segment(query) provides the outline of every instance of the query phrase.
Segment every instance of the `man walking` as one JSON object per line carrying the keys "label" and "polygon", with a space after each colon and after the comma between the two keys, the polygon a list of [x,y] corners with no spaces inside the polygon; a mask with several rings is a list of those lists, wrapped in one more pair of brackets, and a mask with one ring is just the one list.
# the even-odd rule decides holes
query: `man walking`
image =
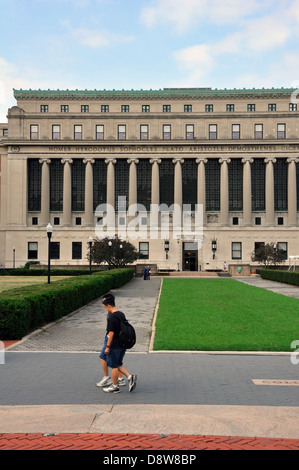
{"label": "man walking", "polygon": [[103,298],[103,307],[108,311],[107,322],[107,340],[105,352],[107,359],[107,366],[112,369],[112,385],[102,390],[108,393],[119,393],[120,389],[118,385],[118,381],[119,373],[121,373],[128,379],[129,387],[129,392],[132,392],[136,388],[137,375],[131,375],[123,365],[123,359],[127,350],[119,345],[120,322],[119,317],[125,318],[125,315],[117,309],[113,295],[106,294]]}

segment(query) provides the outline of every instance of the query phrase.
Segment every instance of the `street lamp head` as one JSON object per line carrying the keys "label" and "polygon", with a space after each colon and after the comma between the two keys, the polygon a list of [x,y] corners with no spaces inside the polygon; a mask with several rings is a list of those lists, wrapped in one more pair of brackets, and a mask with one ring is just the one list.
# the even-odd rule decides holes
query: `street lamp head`
{"label": "street lamp head", "polygon": [[89,243],[92,243],[93,241],[93,239],[90,235],[89,239]]}
{"label": "street lamp head", "polygon": [[112,245],[112,242],[110,240],[108,243],[109,247],[113,246]]}
{"label": "street lamp head", "polygon": [[120,249],[124,248],[123,247],[122,243],[120,246]]}
{"label": "street lamp head", "polygon": [[48,234],[52,234],[53,230],[53,228],[51,224],[49,223],[46,229]]}

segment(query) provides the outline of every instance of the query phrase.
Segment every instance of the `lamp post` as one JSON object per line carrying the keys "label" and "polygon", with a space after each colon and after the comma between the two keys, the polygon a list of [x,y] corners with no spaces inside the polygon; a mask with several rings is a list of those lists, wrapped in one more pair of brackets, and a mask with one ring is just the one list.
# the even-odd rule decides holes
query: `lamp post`
{"label": "lamp post", "polygon": [[93,240],[93,239],[90,235],[89,240],[89,262],[90,274],[91,276],[92,268],[91,269],[92,262],[91,255],[91,251]]}
{"label": "lamp post", "polygon": [[13,248],[13,269],[15,269],[15,254],[16,250],[14,246]]}
{"label": "lamp post", "polygon": [[53,229],[52,225],[49,223],[46,229],[47,233],[48,241],[48,284],[50,284],[50,269],[51,251],[51,240]]}
{"label": "lamp post", "polygon": [[111,268],[110,264],[111,256],[111,252],[112,242],[110,239],[108,243],[109,251],[109,265],[108,269],[110,270]]}

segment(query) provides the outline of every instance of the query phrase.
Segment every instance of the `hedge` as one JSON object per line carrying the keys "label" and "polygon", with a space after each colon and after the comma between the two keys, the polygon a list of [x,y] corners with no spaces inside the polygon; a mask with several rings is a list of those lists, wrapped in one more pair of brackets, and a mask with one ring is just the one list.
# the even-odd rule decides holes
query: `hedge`
{"label": "hedge", "polygon": [[288,284],[299,286],[299,272],[289,271],[267,270],[262,270],[260,274],[261,278]]}
{"label": "hedge", "polygon": [[42,284],[14,289],[9,290],[1,293],[0,306],[0,338],[3,340],[19,340],[37,328],[50,322],[55,321],[100,297],[111,289],[120,287],[133,278],[134,274],[133,269],[116,269],[89,276],[79,276],[53,282],[50,284]]}

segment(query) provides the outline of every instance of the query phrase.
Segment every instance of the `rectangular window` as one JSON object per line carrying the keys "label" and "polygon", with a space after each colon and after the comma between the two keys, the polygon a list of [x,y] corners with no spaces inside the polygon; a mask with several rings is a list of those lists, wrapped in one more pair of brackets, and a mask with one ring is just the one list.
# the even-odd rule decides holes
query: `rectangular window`
{"label": "rectangular window", "polygon": [[142,112],[145,113],[149,113],[150,111],[150,105],[142,105]]}
{"label": "rectangular window", "polygon": [[171,140],[171,125],[163,125],[163,140]]}
{"label": "rectangular window", "polygon": [[184,105],[184,112],[192,112],[192,105]]}
{"label": "rectangular window", "polygon": [[37,226],[38,224],[38,217],[32,217],[32,225]]}
{"label": "rectangular window", "polygon": [[82,125],[75,125],[74,128],[74,139],[77,140],[82,140]]}
{"label": "rectangular window", "polygon": [[232,139],[237,140],[241,139],[240,138],[240,125],[238,124],[233,124],[232,127]]}
{"label": "rectangular window", "polygon": [[89,111],[89,105],[81,105],[81,113],[88,113]]}
{"label": "rectangular window", "polygon": [[227,112],[234,112],[235,108],[234,104],[228,104],[226,107]]}
{"label": "rectangular window", "polygon": [[101,105],[101,112],[104,113],[108,113],[109,111],[109,105]]}
{"label": "rectangular window", "polygon": [[29,242],[28,245],[28,260],[37,260],[38,258],[38,243],[36,242]]}
{"label": "rectangular window", "polygon": [[37,125],[30,125],[30,138],[31,140],[35,140],[39,139],[39,126]]}
{"label": "rectangular window", "polygon": [[285,139],[286,137],[286,124],[278,124],[277,127],[277,138],[280,139]]}
{"label": "rectangular window", "polygon": [[205,107],[205,111],[208,112],[213,112],[213,105],[206,105]]}
{"label": "rectangular window", "polygon": [[69,111],[69,105],[61,105],[61,113],[68,113]]}
{"label": "rectangular window", "polygon": [[149,126],[147,125],[141,125],[140,128],[140,139],[143,140],[148,140],[149,136]]}
{"label": "rectangular window", "polygon": [[171,105],[163,105],[163,112],[171,112]]}
{"label": "rectangular window", "polygon": [[41,113],[48,113],[48,105],[41,105],[40,108]]}
{"label": "rectangular window", "polygon": [[186,126],[186,140],[193,140],[194,138],[194,126],[193,124],[189,125],[191,124],[187,125]]}
{"label": "rectangular window", "polygon": [[126,140],[126,125],[119,125],[118,128],[118,140]]}
{"label": "rectangular window", "polygon": [[52,139],[55,140],[60,140],[61,136],[61,129],[60,125],[53,125],[52,128]]}
{"label": "rectangular window", "polygon": [[8,129],[3,129],[3,136],[7,137],[8,135]]}
{"label": "rectangular window", "polygon": [[104,125],[96,125],[96,140],[104,140]]}
{"label": "rectangular window", "polygon": [[209,125],[209,139],[212,140],[217,140],[217,125]]}
{"label": "rectangular window", "polygon": [[283,253],[284,260],[287,260],[288,258],[288,243],[286,242],[278,242],[277,247],[284,252]]}
{"label": "rectangular window", "polygon": [[256,109],[255,104],[248,104],[247,107],[247,111],[250,112],[255,112]]}
{"label": "rectangular window", "polygon": [[235,260],[241,260],[242,258],[242,242],[232,242],[232,259]]}
{"label": "rectangular window", "polygon": [[274,111],[276,111],[276,104],[268,104],[268,110],[269,112]]}
{"label": "rectangular window", "polygon": [[256,140],[262,140],[263,138],[263,124],[255,124],[255,127],[254,136]]}
{"label": "rectangular window", "polygon": [[121,108],[121,112],[124,113],[128,113],[129,111],[129,105],[122,105]]}
{"label": "rectangular window", "polygon": [[60,242],[49,242],[51,243],[50,254],[51,254],[50,258],[53,260],[59,260],[60,258]]}
{"label": "rectangular window", "polygon": [[82,258],[82,242],[72,242],[72,259],[75,260],[81,260]]}
{"label": "rectangular window", "polygon": [[289,106],[289,111],[297,111],[297,104],[295,103],[290,103]]}
{"label": "rectangular window", "polygon": [[149,259],[149,242],[139,242],[139,259]]}

